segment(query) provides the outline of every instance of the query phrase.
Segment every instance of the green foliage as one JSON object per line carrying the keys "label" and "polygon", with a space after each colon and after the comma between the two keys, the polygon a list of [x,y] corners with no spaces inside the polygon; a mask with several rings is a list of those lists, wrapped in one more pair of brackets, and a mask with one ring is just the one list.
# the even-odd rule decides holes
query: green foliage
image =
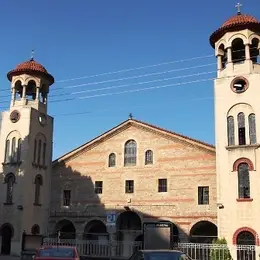
{"label": "green foliage", "polygon": [[229,249],[227,245],[227,242],[225,238],[216,238],[218,239],[214,239],[212,244],[213,246],[210,252],[210,260],[218,260],[223,259],[228,260],[232,260],[232,258]]}

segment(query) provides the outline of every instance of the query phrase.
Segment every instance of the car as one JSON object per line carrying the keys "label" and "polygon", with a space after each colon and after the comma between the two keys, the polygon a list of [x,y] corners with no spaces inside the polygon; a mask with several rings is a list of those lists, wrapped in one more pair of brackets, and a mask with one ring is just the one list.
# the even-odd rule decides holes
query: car
{"label": "car", "polygon": [[38,249],[37,250],[35,255],[33,259],[36,260],[79,260],[80,258],[76,247],[68,246],[62,246],[56,245],[58,246],[45,246]]}
{"label": "car", "polygon": [[184,253],[180,251],[176,250],[138,250],[128,259],[131,260],[192,260],[191,258]]}

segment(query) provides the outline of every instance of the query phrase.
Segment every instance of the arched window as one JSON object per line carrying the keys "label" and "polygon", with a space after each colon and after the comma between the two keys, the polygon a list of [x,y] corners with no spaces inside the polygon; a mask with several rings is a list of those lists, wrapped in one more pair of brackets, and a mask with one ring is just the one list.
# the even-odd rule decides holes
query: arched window
{"label": "arched window", "polygon": [[36,167],[44,167],[46,163],[46,156],[47,142],[45,137],[42,133],[38,133],[35,138],[34,143],[34,150],[33,161],[33,165]]}
{"label": "arched window", "polygon": [[12,164],[16,164],[21,162],[20,157],[21,159],[21,142],[20,133],[17,131],[13,131],[11,132],[10,132],[6,139],[5,146],[5,163],[7,164],[11,163]]}
{"label": "arched window", "polygon": [[250,145],[251,144],[256,144],[256,131],[255,118],[255,114],[250,114],[248,118],[249,130]]}
{"label": "arched window", "polygon": [[252,41],[252,43],[250,47],[250,57],[253,63],[259,63],[259,39],[255,38]]}
{"label": "arched window", "polygon": [[12,173],[10,173],[5,176],[5,182],[7,186],[6,191],[6,203],[8,204],[12,204],[13,202],[13,188],[15,181],[15,175]]}
{"label": "arched window", "polygon": [[246,144],[245,127],[245,116],[243,112],[240,112],[237,117],[238,125],[238,133],[239,145],[244,145]]}
{"label": "arched window", "polygon": [[116,165],[116,157],[115,153],[111,153],[109,156],[109,167],[115,167]]}
{"label": "arched window", "polygon": [[37,160],[37,164],[40,165],[41,163],[41,150],[42,142],[40,139],[38,142],[38,151]]}
{"label": "arched window", "polygon": [[34,144],[34,149],[33,162],[36,163],[37,151],[37,140],[35,137]]}
{"label": "arched window", "polygon": [[31,229],[31,233],[34,235],[36,235],[40,234],[40,229],[39,225],[35,224],[36,225],[33,225]]}
{"label": "arched window", "polygon": [[234,145],[235,144],[234,131],[234,120],[233,116],[229,116],[227,119],[227,123],[228,139],[228,143],[229,147],[230,145]]}
{"label": "arched window", "polygon": [[46,160],[46,144],[44,141],[43,146],[43,153],[42,158],[43,156],[42,161],[42,165],[45,166]]}
{"label": "arched window", "polygon": [[16,138],[14,137],[12,138],[11,151],[11,162],[16,162]]}
{"label": "arched window", "polygon": [[127,166],[132,166],[136,165],[137,148],[137,145],[135,141],[134,140],[130,140],[125,143],[124,154],[124,165]]}
{"label": "arched window", "polygon": [[151,164],[153,164],[153,151],[151,150],[147,150],[145,153],[145,163],[146,165]]}
{"label": "arched window", "polygon": [[21,160],[21,138],[18,139],[17,152],[17,162],[19,163]]}
{"label": "arched window", "polygon": [[35,178],[35,200],[34,204],[39,205],[40,205],[40,194],[41,196],[40,191],[41,187],[43,184],[42,176],[41,175],[37,175]]}
{"label": "arched window", "polygon": [[10,162],[10,140],[6,140],[5,155],[5,163],[6,163]]}
{"label": "arched window", "polygon": [[245,61],[245,46],[242,39],[238,38],[236,39],[234,39],[232,43],[232,61],[234,64],[239,63],[241,63]]}
{"label": "arched window", "polygon": [[249,168],[248,164],[244,163],[241,163],[238,167],[238,192],[239,198],[250,198],[250,183],[249,172]]}

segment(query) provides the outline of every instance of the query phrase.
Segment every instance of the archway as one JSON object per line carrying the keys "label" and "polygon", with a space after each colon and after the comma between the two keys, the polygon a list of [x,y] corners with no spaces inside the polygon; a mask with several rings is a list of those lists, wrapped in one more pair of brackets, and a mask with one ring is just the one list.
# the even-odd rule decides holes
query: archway
{"label": "archway", "polygon": [[213,239],[216,239],[218,231],[217,230],[217,226],[214,224],[208,221],[200,221],[193,226],[190,231],[190,242],[195,243],[212,243]]}
{"label": "archway", "polygon": [[140,218],[138,214],[132,211],[125,211],[119,215],[116,223],[116,227],[118,231],[141,230],[142,228],[142,223]]}
{"label": "archway", "polygon": [[55,226],[55,233],[58,233],[59,231],[59,238],[62,239],[75,239],[76,237],[76,230],[72,222],[68,220],[60,220]]}
{"label": "archway", "polygon": [[8,255],[11,253],[11,241],[14,234],[14,231],[13,226],[7,223],[2,225],[0,230],[0,234],[2,238],[1,247],[1,254]]}
{"label": "archway", "polygon": [[142,222],[139,216],[136,212],[129,210],[122,212],[118,217],[116,223],[117,236],[117,240],[121,241],[125,240],[130,241],[134,241],[136,236],[139,235],[142,231]]}
{"label": "archway", "polygon": [[88,223],[87,224],[84,230],[84,239],[89,240],[108,240],[108,238],[107,229],[105,225],[102,221],[98,220],[93,220]]}
{"label": "archway", "polygon": [[251,260],[255,260],[256,256],[255,255],[255,248],[251,246],[257,245],[256,244],[256,239],[254,234],[249,231],[242,231],[237,235],[236,240],[236,244],[242,246],[241,248],[238,248],[237,253],[237,260],[246,260],[250,259]]}

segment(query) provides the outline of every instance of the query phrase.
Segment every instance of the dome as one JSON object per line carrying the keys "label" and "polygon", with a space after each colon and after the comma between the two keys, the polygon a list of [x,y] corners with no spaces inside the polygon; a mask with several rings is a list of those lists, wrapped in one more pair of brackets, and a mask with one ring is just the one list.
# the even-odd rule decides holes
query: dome
{"label": "dome", "polygon": [[38,75],[46,78],[50,81],[50,85],[54,83],[54,79],[52,75],[48,73],[44,66],[32,59],[29,60],[17,65],[16,68],[8,72],[7,77],[9,81],[11,81],[13,76],[24,74]]}
{"label": "dome", "polygon": [[250,29],[256,32],[260,32],[260,22],[254,17],[250,15],[239,13],[231,17],[226,21],[223,24],[223,25],[210,36],[210,43],[214,49],[214,45],[225,33],[229,32],[232,32],[245,29]]}

